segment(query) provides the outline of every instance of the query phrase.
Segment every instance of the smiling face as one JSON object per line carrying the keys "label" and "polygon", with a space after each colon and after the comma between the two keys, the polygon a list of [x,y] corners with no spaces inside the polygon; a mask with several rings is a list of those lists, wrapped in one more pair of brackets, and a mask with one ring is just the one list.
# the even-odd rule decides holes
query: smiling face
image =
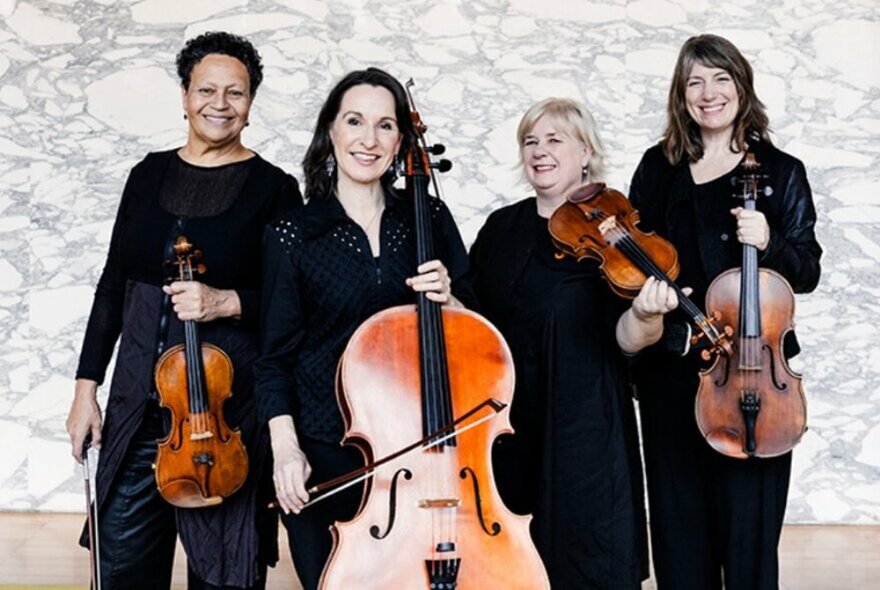
{"label": "smiling face", "polygon": [[341,186],[347,183],[368,184],[378,183],[391,164],[400,147],[402,136],[398,127],[394,98],[390,91],[380,86],[361,84],[348,89],[342,97],[339,111],[330,128],[330,136],[338,169],[338,181]]}
{"label": "smiling face", "polygon": [[182,89],[183,106],[190,126],[189,143],[197,143],[210,147],[218,147],[233,143],[240,143],[240,135],[247,122],[252,98],[250,91],[249,76],[245,65],[236,58],[221,54],[209,54],[203,58],[193,67],[188,90]]}
{"label": "smiling face", "polygon": [[525,134],[521,148],[522,160],[526,177],[537,193],[539,197],[557,198],[565,194],[572,188],[581,183],[583,178],[583,168],[586,167],[592,155],[592,149],[582,141],[568,133],[555,117],[545,115],[540,117],[530,131]]}
{"label": "smiling face", "polygon": [[732,77],[725,69],[705,66],[699,62],[695,62],[685,82],[685,99],[687,110],[691,117],[699,126],[703,134],[732,133],[737,114],[739,110],[739,95]]}

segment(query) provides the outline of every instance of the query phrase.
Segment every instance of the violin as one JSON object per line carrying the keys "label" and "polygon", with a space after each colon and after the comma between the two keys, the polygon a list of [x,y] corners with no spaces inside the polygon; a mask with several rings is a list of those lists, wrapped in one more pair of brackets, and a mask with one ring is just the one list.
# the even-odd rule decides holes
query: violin
{"label": "violin", "polygon": [[[777,272],[758,266],[758,255],[756,246],[743,244],[742,267],[725,271],[711,283],[706,296],[706,306],[727,321],[738,317],[737,328],[731,329],[737,355],[716,360],[708,370],[701,372],[695,408],[698,428],[715,451],[734,458],[773,457],[789,452],[806,431],[806,403],[799,374],[792,371],[782,353],[782,344],[785,334],[793,329],[794,295],[789,283]],[[742,196],[745,210],[755,210],[759,192],[759,182],[766,177],[757,173],[759,165],[753,154],[747,153],[743,164],[744,174],[735,181],[742,185]],[[763,192],[768,196],[773,193],[768,185]]]}
{"label": "violin", "polygon": [[619,296],[631,299],[637,295],[650,275],[666,283],[676,292],[680,307],[690,318],[700,331],[691,337],[690,344],[695,345],[705,336],[708,346],[700,353],[706,361],[718,354],[730,355],[733,351],[730,339],[732,329],[717,330],[716,324],[721,318],[717,315],[707,316],[691,301],[674,280],[679,274],[678,254],[672,244],[654,233],[645,233],[638,229],[639,214],[622,193],[606,187],[604,183],[591,183],[576,188],[566,197],[566,201],[552,214],[548,225],[552,240],[562,253],[573,257],[580,261],[587,258],[597,260],[611,289]]}
{"label": "violin", "polygon": [[[246,479],[248,468],[248,458],[239,430],[230,430],[223,417],[223,404],[232,394],[233,367],[227,353],[212,344],[200,342],[198,324],[191,319],[184,322],[185,341],[167,350],[157,361],[154,372],[160,406],[171,411],[171,430],[159,443],[154,469],[159,493],[172,505],[183,508],[196,508],[217,505],[240,488]],[[193,280],[196,273],[203,274],[206,269],[204,264],[192,264],[202,256],[182,234],[173,246],[179,280]]]}
{"label": "violin", "polygon": [[[389,308],[368,318],[351,337],[340,361],[337,376],[337,396],[345,423],[345,442],[361,449],[368,466],[322,486],[333,486],[357,474],[369,478],[358,514],[350,521],[332,526],[333,548],[319,583],[322,590],[337,590],[361,587],[437,590],[470,589],[550,588],[548,578],[528,531],[529,517],[511,514],[503,504],[494,485],[491,467],[491,447],[496,436],[512,431],[507,410],[513,394],[514,371],[511,353],[497,329],[481,316],[469,310],[444,307],[419,293],[416,304]],[[443,152],[440,145],[428,146],[423,134],[426,130],[414,108],[412,116],[419,135],[419,144],[406,157],[407,196],[414,200],[418,265],[434,258],[428,183],[434,169],[449,169],[451,163],[431,163],[429,155]],[[412,106],[411,80],[406,89]]]}

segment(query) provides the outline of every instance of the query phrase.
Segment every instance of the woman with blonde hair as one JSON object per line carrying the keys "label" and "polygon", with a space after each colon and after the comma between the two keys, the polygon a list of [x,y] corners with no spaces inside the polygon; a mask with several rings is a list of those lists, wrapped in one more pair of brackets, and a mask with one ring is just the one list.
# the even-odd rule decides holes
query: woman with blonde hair
{"label": "woman with blonde hair", "polygon": [[493,467],[501,497],[514,512],[535,514],[531,530],[554,589],[638,588],[648,572],[641,472],[633,405],[625,387],[623,358],[613,336],[615,323],[625,307],[606,286],[596,264],[559,257],[547,229],[548,219],[572,189],[589,180],[602,180],[605,151],[589,111],[575,100],[552,98],[533,104],[522,117],[517,133],[523,175],[537,195],[492,212],[471,249],[471,275],[483,313],[499,328],[512,349],[517,379],[511,418],[515,435],[501,437],[493,450]]}

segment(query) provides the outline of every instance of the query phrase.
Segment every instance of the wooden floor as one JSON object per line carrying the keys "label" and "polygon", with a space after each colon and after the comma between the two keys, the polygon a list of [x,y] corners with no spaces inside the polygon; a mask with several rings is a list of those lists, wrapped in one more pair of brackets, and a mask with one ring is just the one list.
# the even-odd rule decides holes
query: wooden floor
{"label": "wooden floor", "polygon": [[[785,526],[781,544],[781,587],[785,590],[880,589],[880,526],[800,526]],[[0,513],[0,585],[41,585],[86,589],[88,578],[87,552],[75,545],[83,519],[83,515],[16,513]],[[299,590],[282,532],[282,560],[269,574],[268,590]],[[185,588],[185,566],[182,551],[178,549],[174,579],[175,589]],[[644,590],[655,589],[654,584],[650,581],[643,585]]]}

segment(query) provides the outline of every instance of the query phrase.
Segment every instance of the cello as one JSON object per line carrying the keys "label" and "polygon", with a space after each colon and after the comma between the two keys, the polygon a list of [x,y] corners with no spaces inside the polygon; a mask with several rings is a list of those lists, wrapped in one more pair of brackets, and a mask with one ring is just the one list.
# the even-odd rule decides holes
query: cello
{"label": "cello", "polygon": [[[473,311],[444,307],[419,293],[416,304],[389,308],[370,317],[352,334],[337,370],[337,396],[345,424],[345,442],[359,448],[369,465],[361,471],[371,475],[357,515],[350,521],[332,526],[333,548],[319,583],[322,590],[339,590],[365,586],[408,590],[535,589],[549,588],[548,577],[528,531],[530,517],[511,514],[503,504],[494,485],[491,467],[491,446],[496,436],[511,431],[507,409],[512,397],[514,377],[511,352],[495,327]],[[428,185],[433,169],[449,169],[449,162],[430,163],[429,153],[442,153],[441,146],[428,146],[423,134],[426,129],[414,108],[412,115],[420,142],[406,158],[407,194],[415,206],[417,259],[419,265],[434,258]],[[451,429],[486,410],[493,412],[459,429]]]}
{"label": "cello", "polygon": [[[790,451],[806,431],[806,403],[799,374],[790,369],[782,353],[782,342],[786,333],[793,330],[794,294],[788,282],[778,272],[758,266],[757,247],[744,243],[742,267],[725,271],[710,284],[706,297],[706,306],[728,322],[738,317],[738,325],[732,332],[737,354],[716,360],[710,368],[701,372],[695,408],[698,427],[708,442],[716,451],[733,458],[774,457]],[[759,182],[765,177],[757,173],[759,165],[752,153],[747,153],[743,164],[744,174],[735,181],[742,185],[742,195],[745,209],[755,211],[759,192]],[[771,194],[769,185],[764,191],[766,195]]]}
{"label": "cello", "polygon": [[[200,341],[197,322],[188,319],[184,324],[185,342],[166,350],[155,364],[154,377],[161,406],[171,411],[171,430],[159,444],[154,468],[158,491],[170,504],[182,508],[196,508],[217,505],[240,488],[246,479],[248,468],[248,458],[239,430],[230,430],[223,417],[223,403],[231,394],[233,367],[228,355],[218,347]],[[193,280],[195,274],[206,272],[203,264],[193,264],[201,255],[182,234],[173,246],[180,280]]]}

